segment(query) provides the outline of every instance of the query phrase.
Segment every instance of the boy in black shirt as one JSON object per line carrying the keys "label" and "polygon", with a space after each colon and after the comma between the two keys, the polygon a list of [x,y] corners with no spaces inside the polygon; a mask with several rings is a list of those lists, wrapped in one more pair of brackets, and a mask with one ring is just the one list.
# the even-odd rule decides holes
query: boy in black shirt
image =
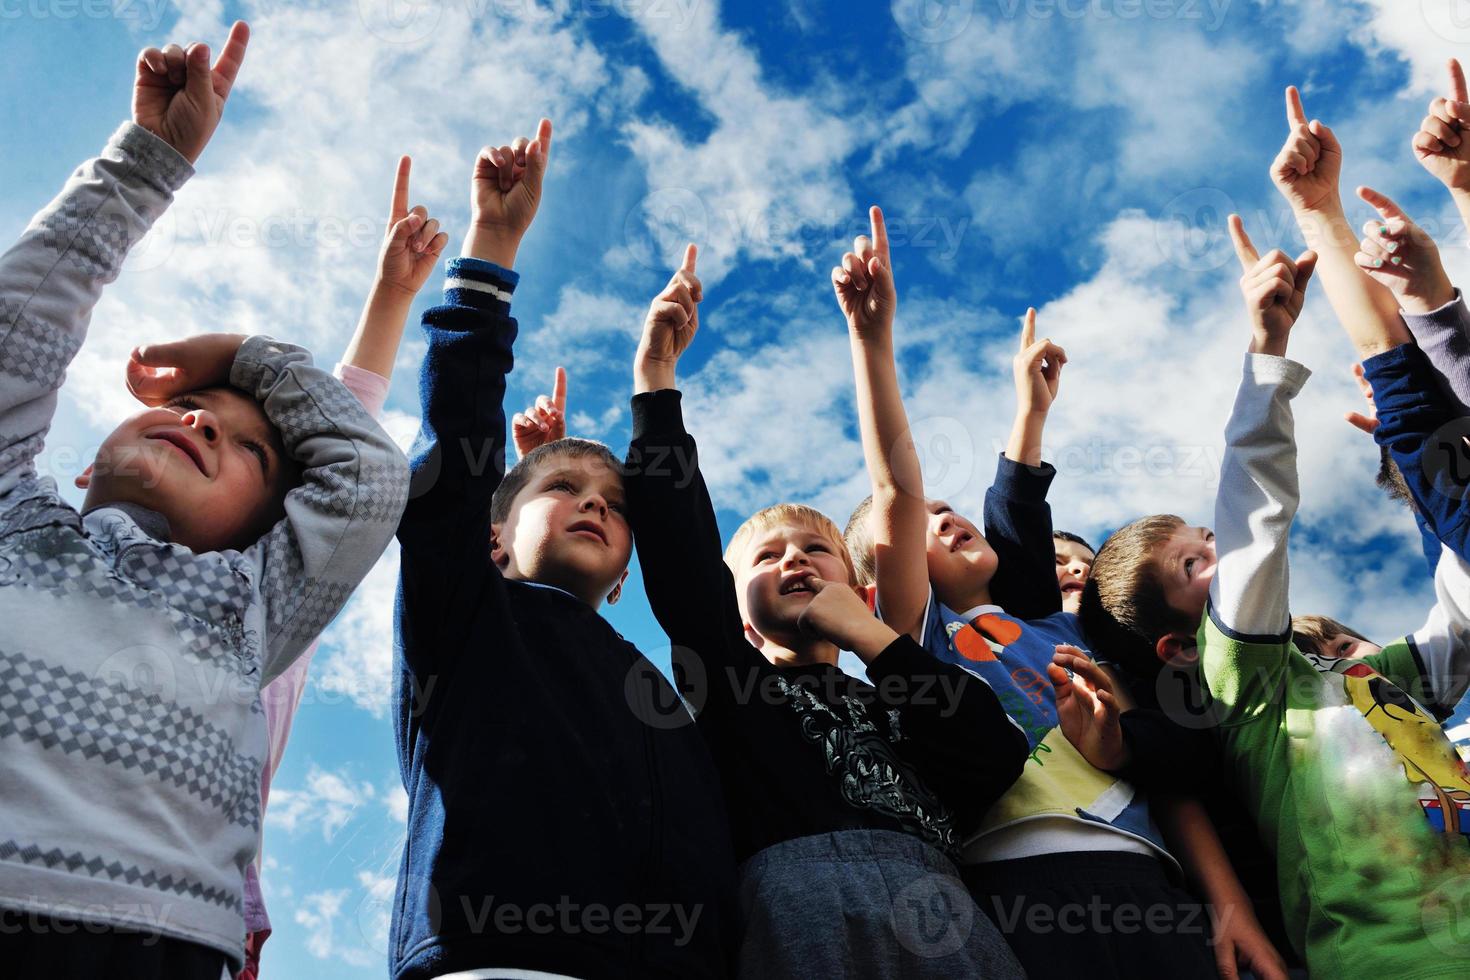
{"label": "boy in black shirt", "polygon": [[[675,664],[717,763],[731,810],[744,928],[738,974],[749,977],[850,975],[857,963],[863,977],[1021,976],[1019,967],[989,920],[974,907],[950,859],[962,835],[1018,776],[1027,753],[1026,740],[983,681],[935,659],[872,616],[852,584],[854,573],[838,528],[816,511],[792,504],[769,508],[741,526],[722,562],[716,516],[699,470],[694,442],[684,429],[673,369],[695,334],[702,291],[691,245],[683,266],[651,306],[635,363],[634,432],[626,474],[629,511],[651,606],[674,645]],[[872,687],[836,667],[839,648],[851,649],[866,663]]]}

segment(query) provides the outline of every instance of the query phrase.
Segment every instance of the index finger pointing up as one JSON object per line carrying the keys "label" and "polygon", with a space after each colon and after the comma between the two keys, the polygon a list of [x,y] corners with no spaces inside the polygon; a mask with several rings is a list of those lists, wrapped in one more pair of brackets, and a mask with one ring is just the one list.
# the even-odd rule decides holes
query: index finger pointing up
{"label": "index finger pointing up", "polygon": [[233,25],[227,40],[212,70],[215,94],[223,100],[228,97],[243,62],[250,36],[249,26],[244,21],[236,21]]}
{"label": "index finger pointing up", "polygon": [[552,400],[556,410],[564,415],[565,411],[567,394],[567,373],[563,367],[557,367],[554,380]]}
{"label": "index finger pointing up", "polygon": [[1228,227],[1235,250],[1243,270],[1248,272],[1259,262],[1259,255],[1243,226],[1243,222],[1239,214],[1231,214],[1228,219]]}
{"label": "index finger pointing up", "polygon": [[390,213],[390,223],[395,223],[407,215],[409,196],[409,180],[411,168],[411,158],[406,155],[400,158],[395,177]]}
{"label": "index finger pointing up", "polygon": [[889,245],[884,215],[879,207],[875,205],[870,208],[870,218],[873,244],[875,252],[886,261],[889,255]]}
{"label": "index finger pointing up", "polygon": [[1286,103],[1287,117],[1290,128],[1294,130],[1298,127],[1306,125],[1308,121],[1304,109],[1299,90],[1294,86],[1288,86],[1286,90]]}
{"label": "index finger pointing up", "polygon": [[1470,101],[1470,93],[1467,89],[1466,78],[1462,67],[1457,59],[1452,58],[1447,62],[1451,81],[1452,98],[1456,101],[1463,102]]}
{"label": "index finger pointing up", "polygon": [[1023,319],[1020,350],[1024,351],[1033,345],[1035,340],[1036,309],[1029,306]]}
{"label": "index finger pointing up", "polygon": [[680,270],[691,274],[695,274],[697,258],[697,246],[693,243],[687,244]]}

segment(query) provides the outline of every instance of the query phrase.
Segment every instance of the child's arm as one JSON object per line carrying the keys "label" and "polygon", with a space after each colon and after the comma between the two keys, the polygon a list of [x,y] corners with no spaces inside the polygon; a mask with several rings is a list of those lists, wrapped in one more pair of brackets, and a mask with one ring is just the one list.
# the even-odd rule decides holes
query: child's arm
{"label": "child's arm", "polygon": [[384,550],[402,513],[408,487],[408,472],[402,453],[339,381],[313,364],[307,351],[266,337],[214,334],[138,349],[129,365],[129,383],[140,397],[152,402],[184,391],[229,384],[256,399],[279,434],[287,454],[301,469],[300,483],[284,497],[285,517],[244,553],[254,565],[265,610],[265,643],[262,652],[262,683],[267,683],[292,663],[332,619]]}
{"label": "child's arm", "polygon": [[925,543],[928,517],[921,470],[899,390],[892,335],[896,296],[885,222],[880,208],[870,208],[871,236],[860,236],[831,276],[838,304],[847,321],[856,385],[859,425],[873,496],[868,522],[873,543],[877,604],[885,622],[896,630],[919,639],[929,591]]}
{"label": "child's arm", "polygon": [[1464,437],[1470,430],[1470,422],[1463,421],[1464,408],[1444,393],[1425,354],[1409,342],[1363,361],[1363,374],[1372,387],[1378,422],[1373,438],[1388,448],[1403,477],[1420,515],[1442,542],[1463,557],[1470,555],[1470,474]]}
{"label": "child's arm", "polygon": [[1451,84],[1449,98],[1440,97],[1433,100],[1412,141],[1416,157],[1425,168],[1447,187],[1466,227],[1470,229],[1470,140],[1461,130],[1470,120],[1470,96],[1467,91],[1465,75],[1458,60],[1450,59],[1448,63]]}
{"label": "child's arm", "polygon": [[[35,475],[34,462],[52,420],[64,371],[81,346],[102,287],[117,277],[127,253],[171,202],[174,193],[193,173],[192,164],[212,135],[245,52],[249,29],[237,22],[213,70],[205,45],[195,45],[171,67],[154,48],[142,53],[135,85],[133,122],[118,129],[100,156],[80,166],[59,194],[29,225],[16,244],[0,257],[0,498]],[[183,81],[170,81],[170,70]]]}
{"label": "child's arm", "polygon": [[649,308],[634,365],[633,428],[624,475],[630,525],[651,610],[673,645],[672,660],[703,723],[739,701],[735,688],[751,681],[750,671],[765,672],[769,665],[746,640],[732,576],[724,562],[716,514],[699,467],[697,445],[684,426],[680,393],[675,386],[677,361],[697,334],[702,287],[696,272],[697,249],[690,244],[681,267]]}
{"label": "child's arm", "polygon": [[1271,177],[1279,192],[1289,203],[1308,246],[1320,259],[1317,266],[1324,289],[1338,319],[1364,357],[1386,348],[1381,343],[1396,327],[1402,328],[1397,302],[1386,288],[1365,276],[1356,261],[1358,238],[1345,216],[1338,186],[1343,150],[1330,129],[1316,119],[1308,122],[1296,87],[1286,89],[1289,136],[1271,167]]}
{"label": "child's arm", "polygon": [[385,239],[379,255],[378,270],[355,332],[348,344],[341,361],[343,366],[374,374],[386,380],[391,377],[408,314],[413,303],[447,244],[448,236],[440,231],[439,221],[430,217],[422,205],[409,207],[409,183],[412,159],[405,156],[400,159],[396,173]]}
{"label": "child's arm", "polygon": [[1302,309],[1305,289],[1317,260],[1309,250],[1294,262],[1278,249],[1259,258],[1237,215],[1230,215],[1229,226],[1243,273],[1240,284],[1252,322],[1252,339],[1242,380],[1226,431],[1226,447],[1217,494],[1214,525],[1218,563],[1209,587],[1210,605],[1221,627],[1236,635],[1278,637],[1289,633],[1287,543],[1299,496],[1291,401],[1311,374],[1306,368],[1285,358],[1289,333]]}
{"label": "child's arm", "polygon": [[1212,910],[1213,941],[1212,946],[1221,977],[1237,977],[1245,969],[1261,980],[1287,980],[1286,964],[1256,919],[1254,908],[1237,875],[1211,819],[1200,801],[1192,797],[1157,796],[1152,798],[1152,809],[1171,852],[1178,857],[1196,891],[1206,899]]}
{"label": "child's arm", "polygon": [[1407,638],[1407,660],[1398,658],[1393,644],[1367,659],[1383,674],[1422,703],[1441,720],[1452,714],[1470,686],[1470,564],[1448,547],[1441,546],[1440,558],[1435,571],[1436,602],[1423,626]]}
{"label": "child's arm", "polygon": [[1047,415],[1057,396],[1061,370],[1067,359],[1064,351],[1048,339],[1035,340],[1035,309],[1028,309],[1023,325],[1019,351],[1012,363],[1018,407],[1007,449],[998,462],[996,476],[984,499],[984,538],[997,553],[998,563],[990,585],[991,601],[1019,619],[1037,619],[1062,611],[1062,600],[1056,576],[1052,518],[1046,496],[1056,470],[1041,460],[1042,436]]}
{"label": "child's arm", "polygon": [[991,686],[962,668],[936,660],[910,636],[900,634],[871,615],[855,588],[811,577],[807,582],[817,593],[797,621],[803,631],[855,653],[865,663],[879,706],[898,713],[898,724],[892,727],[897,751],[958,817],[958,828],[964,833],[979,823],[988,809],[1020,776],[1031,747],[1023,730],[1007,716]]}
{"label": "child's arm", "polygon": [[551,122],[542,119],[535,141],[517,140],[513,147],[482,149],[472,175],[472,222],[461,257],[449,262],[444,304],[427,310],[422,319],[429,346],[420,373],[422,427],[411,454],[412,479],[410,500],[398,532],[401,545],[400,610],[413,610],[412,624],[399,612],[400,645],[406,652],[431,653],[435,645],[430,637],[402,635],[411,629],[433,630],[460,572],[478,573],[490,564],[490,502],[503,474],[506,430],[503,402],[517,325],[510,313],[510,300],[519,276],[510,267],[539,204],[550,152]]}

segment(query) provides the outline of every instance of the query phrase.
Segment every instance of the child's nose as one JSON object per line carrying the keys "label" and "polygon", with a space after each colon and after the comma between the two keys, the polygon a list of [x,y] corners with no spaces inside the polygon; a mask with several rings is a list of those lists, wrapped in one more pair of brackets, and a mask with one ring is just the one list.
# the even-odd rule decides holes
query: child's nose
{"label": "child's nose", "polygon": [[209,443],[217,441],[219,434],[219,427],[217,418],[206,409],[198,409],[185,414],[181,420],[184,425],[192,429]]}

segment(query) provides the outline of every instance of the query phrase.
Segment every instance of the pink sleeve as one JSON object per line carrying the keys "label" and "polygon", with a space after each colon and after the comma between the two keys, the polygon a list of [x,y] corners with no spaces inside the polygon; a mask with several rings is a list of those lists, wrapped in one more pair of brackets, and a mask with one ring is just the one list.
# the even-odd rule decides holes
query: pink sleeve
{"label": "pink sleeve", "polygon": [[[261,772],[261,816],[263,821],[272,779],[279,766],[306,683],[309,666],[319,643],[314,641],[303,655],[260,692],[269,741],[268,757]],[[347,364],[338,364],[335,373],[375,419],[381,415],[389,387],[389,379],[375,373]],[[261,856],[258,850],[255,862],[247,869],[246,888],[247,930],[255,932],[270,928],[258,880],[258,866]]]}
{"label": "pink sleeve", "polygon": [[389,379],[373,372],[348,364],[338,363],[333,373],[357,396],[363,406],[375,419],[380,417],[385,403],[390,383]]}

